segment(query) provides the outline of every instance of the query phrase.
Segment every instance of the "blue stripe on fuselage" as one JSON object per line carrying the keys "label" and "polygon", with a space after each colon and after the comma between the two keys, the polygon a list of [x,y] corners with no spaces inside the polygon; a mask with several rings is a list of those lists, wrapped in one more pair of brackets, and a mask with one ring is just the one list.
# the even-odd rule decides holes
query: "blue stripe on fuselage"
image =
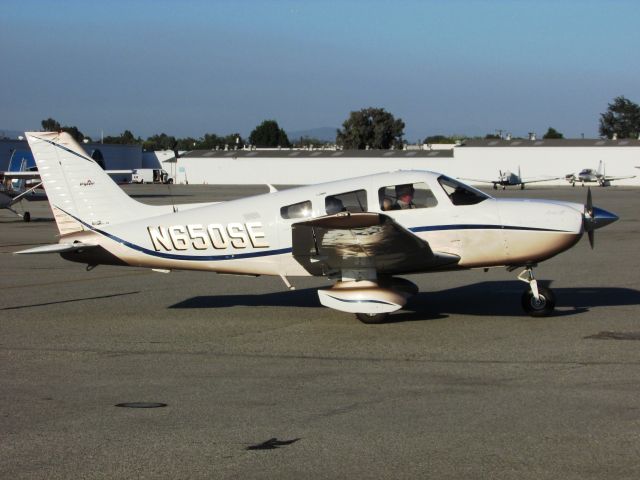
{"label": "blue stripe on fuselage", "polygon": [[[56,207],[82,224],[91,230],[127,247],[145,254],[165,259],[191,261],[216,261],[242,259],[286,254],[293,252],[291,247],[273,250],[253,252],[249,253],[236,253],[221,255],[188,255],[173,253],[158,252],[135,244],[92,226],[71,214],[58,207]],[[542,228],[513,226],[492,225],[456,224],[450,225],[425,226],[408,228],[411,232],[416,232],[450,230],[488,230],[503,229],[512,230],[535,231],[562,232],[568,233],[567,231]]]}

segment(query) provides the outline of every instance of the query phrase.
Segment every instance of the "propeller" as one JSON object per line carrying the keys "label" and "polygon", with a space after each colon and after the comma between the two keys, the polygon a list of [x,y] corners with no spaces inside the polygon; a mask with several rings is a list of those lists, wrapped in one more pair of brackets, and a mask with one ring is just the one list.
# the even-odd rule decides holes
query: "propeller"
{"label": "propeller", "polygon": [[583,223],[584,229],[587,233],[590,245],[593,250],[594,247],[594,231],[599,228],[606,226],[618,220],[618,216],[612,213],[597,207],[593,206],[590,186],[587,193],[587,200],[585,206],[583,217]]}
{"label": "propeller", "polygon": [[584,227],[587,232],[589,243],[592,250],[594,247],[594,237],[595,223],[593,207],[592,198],[590,187],[588,187],[587,198],[585,209],[584,223]]}

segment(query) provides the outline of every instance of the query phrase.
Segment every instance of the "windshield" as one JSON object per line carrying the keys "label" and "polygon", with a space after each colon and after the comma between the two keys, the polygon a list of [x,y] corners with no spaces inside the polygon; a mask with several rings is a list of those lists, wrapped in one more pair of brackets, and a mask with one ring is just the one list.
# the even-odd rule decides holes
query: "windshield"
{"label": "windshield", "polygon": [[450,178],[443,175],[438,177],[438,181],[454,205],[472,205],[477,204],[491,197],[481,191]]}

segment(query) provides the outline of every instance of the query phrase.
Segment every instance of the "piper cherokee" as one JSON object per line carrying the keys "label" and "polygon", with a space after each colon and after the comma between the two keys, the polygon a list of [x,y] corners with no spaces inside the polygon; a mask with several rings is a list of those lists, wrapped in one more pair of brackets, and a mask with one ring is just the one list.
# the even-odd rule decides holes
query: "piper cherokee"
{"label": "piper cherokee", "polygon": [[301,187],[226,202],[172,206],[149,206],[130,198],[66,132],[26,132],[60,233],[58,243],[15,252],[21,254],[58,253],[65,259],[86,264],[88,269],[100,264],[145,267],[166,272],[174,269],[207,271],[230,274],[279,276],[290,289],[289,276],[324,276],[336,282],[331,287],[318,290],[321,305],[354,314],[364,323],[382,323],[390,312],[401,309],[418,289],[416,285],[398,275],[495,267],[523,268],[518,278],[528,284],[520,302],[530,316],[548,316],[554,311],[555,299],[553,291],[537,283],[533,270],[537,264],[574,246],[586,231],[593,248],[593,231],[617,220],[618,216],[593,206],[589,190],[586,205],[557,201],[497,199],[448,176],[430,171],[396,171]]}

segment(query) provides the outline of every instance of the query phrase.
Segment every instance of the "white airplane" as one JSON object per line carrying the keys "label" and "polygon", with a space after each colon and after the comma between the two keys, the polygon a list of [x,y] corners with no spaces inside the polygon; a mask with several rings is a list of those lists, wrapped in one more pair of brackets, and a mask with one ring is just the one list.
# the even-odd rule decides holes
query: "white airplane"
{"label": "white airplane", "polygon": [[[0,172],[0,176],[4,179],[4,191],[0,191],[0,209],[7,209],[26,222],[31,222],[31,213],[25,209],[22,214],[12,208],[16,204],[24,200],[44,199],[44,194],[39,190],[42,185],[40,174],[37,170],[22,170],[18,171],[10,171]],[[131,174],[132,170],[105,170],[105,174],[112,175]],[[12,184],[15,180],[21,181],[17,188]],[[25,183],[31,180],[31,184]]]}
{"label": "white airplane", "polygon": [[604,164],[602,160],[600,160],[598,169],[586,168],[577,173],[573,173],[565,175],[565,179],[574,187],[577,182],[580,182],[584,188],[585,183],[598,183],[601,187],[610,186],[612,181],[633,178],[636,176],[621,176],[615,177],[606,175]]}
{"label": "white airplane", "polygon": [[558,179],[560,177],[534,177],[525,179],[521,177],[520,167],[518,167],[518,172],[517,174],[508,170],[505,171],[499,170],[499,177],[495,180],[487,180],[466,178],[462,178],[463,180],[481,183],[492,184],[494,190],[497,190],[499,184],[504,189],[508,186],[520,186],[520,189],[524,189],[526,184],[531,183],[535,183],[549,181]]}
{"label": "white airplane", "polygon": [[230,274],[279,276],[290,289],[289,276],[325,276],[335,281],[334,286],[318,290],[321,304],[341,311],[355,313],[363,323],[382,323],[388,314],[403,307],[409,297],[419,289],[410,281],[395,276],[413,273],[495,267],[524,268],[518,278],[529,285],[522,297],[522,308],[532,316],[550,315],[556,303],[552,291],[538,284],[532,270],[540,262],[574,246],[586,230],[592,243],[594,230],[617,220],[618,216],[592,206],[589,190],[587,205],[556,201],[497,199],[442,174],[423,171],[398,171],[290,189],[231,201],[204,205],[152,206],[139,203],[125,194],[67,133],[31,132],[25,133],[34,154],[60,233],[59,243],[16,252],[20,254],[59,253],[64,259],[87,264],[88,269],[100,264],[146,267],[166,272],[175,269],[209,271]]}

